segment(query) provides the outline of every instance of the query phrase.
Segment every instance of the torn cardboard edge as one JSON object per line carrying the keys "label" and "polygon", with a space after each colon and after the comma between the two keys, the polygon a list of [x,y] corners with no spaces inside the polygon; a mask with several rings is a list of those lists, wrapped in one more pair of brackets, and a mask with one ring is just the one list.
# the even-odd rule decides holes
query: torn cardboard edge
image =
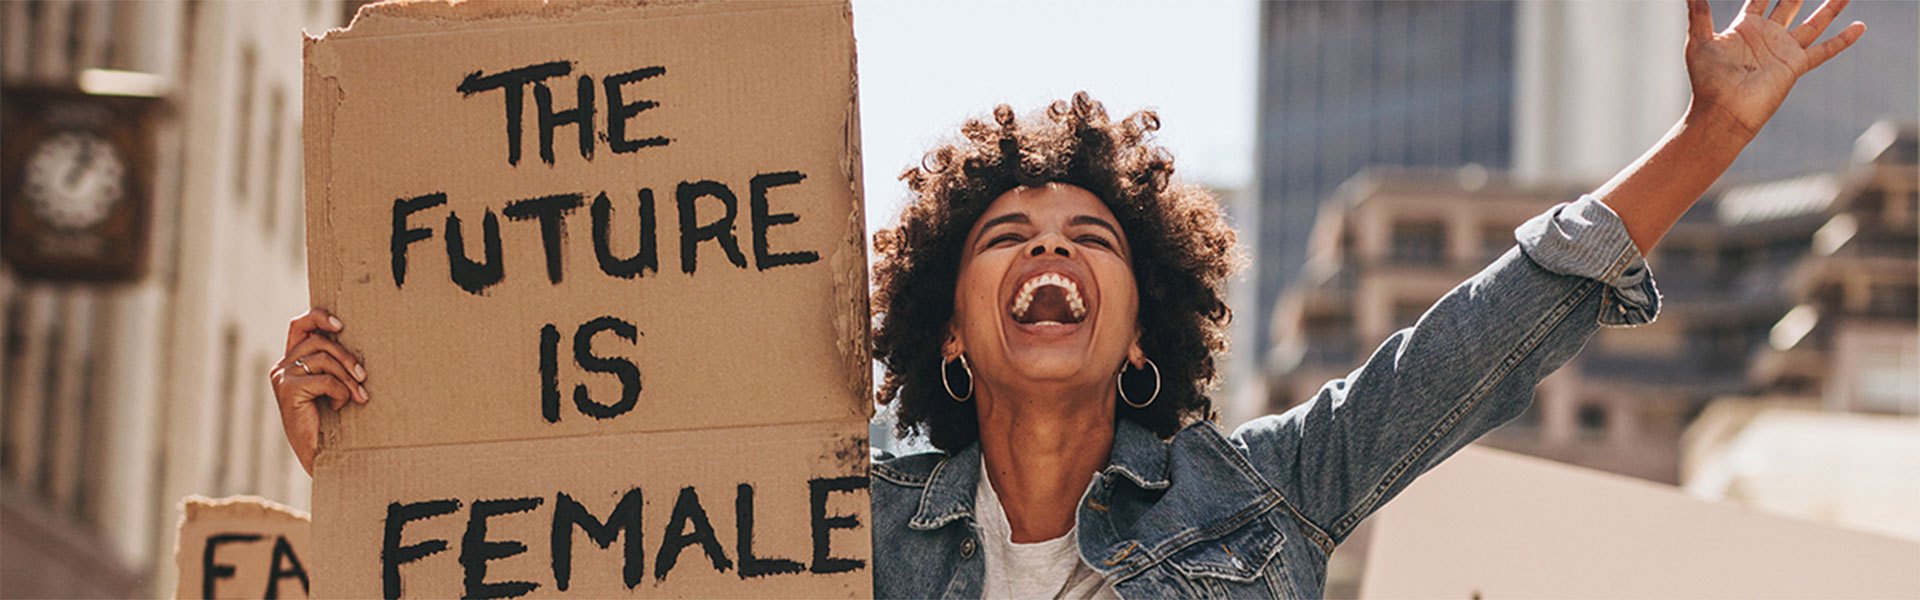
{"label": "torn cardboard edge", "polygon": [[308,568],[311,522],[309,513],[257,496],[231,496],[217,499],[194,495],[183,498],[174,549],[177,577],[176,598],[256,597],[307,598],[311,584]]}
{"label": "torn cardboard edge", "polygon": [[844,308],[833,322],[836,334],[835,346],[847,361],[848,386],[855,396],[864,398],[865,417],[871,418],[874,398],[872,381],[870,285],[868,275],[861,139],[856,45],[849,53],[851,97],[846,110],[846,140],[840,164],[854,202],[847,218],[845,243],[829,258],[835,276],[833,290],[836,303]]}
{"label": "torn cardboard edge", "polygon": [[[419,35],[414,29],[426,24],[450,33],[515,28],[546,23],[578,23],[596,20],[647,20],[688,16],[847,5],[840,0],[575,0],[560,1],[540,0],[384,0],[360,6],[346,27],[330,29],[308,39],[369,39],[399,35]],[[518,22],[505,25],[501,21]]]}
{"label": "torn cardboard edge", "polygon": [[258,519],[268,521],[309,522],[312,516],[304,511],[260,496],[244,495],[212,498],[196,494],[181,499],[182,522],[216,518],[227,519]]}

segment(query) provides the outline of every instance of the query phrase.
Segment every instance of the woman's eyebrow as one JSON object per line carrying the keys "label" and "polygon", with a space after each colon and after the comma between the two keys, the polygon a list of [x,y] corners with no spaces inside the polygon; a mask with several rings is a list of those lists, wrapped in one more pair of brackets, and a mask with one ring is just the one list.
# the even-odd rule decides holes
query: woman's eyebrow
{"label": "woman's eyebrow", "polygon": [[1120,237],[1120,233],[1114,225],[1105,219],[1091,215],[1081,215],[1073,217],[1069,221],[1069,225],[1092,225],[1101,227],[1106,229],[1116,237]]}
{"label": "woman's eyebrow", "polygon": [[997,225],[1008,223],[1027,224],[1031,224],[1031,221],[1027,214],[1022,212],[1013,212],[996,217],[982,223],[979,231],[984,232]]}

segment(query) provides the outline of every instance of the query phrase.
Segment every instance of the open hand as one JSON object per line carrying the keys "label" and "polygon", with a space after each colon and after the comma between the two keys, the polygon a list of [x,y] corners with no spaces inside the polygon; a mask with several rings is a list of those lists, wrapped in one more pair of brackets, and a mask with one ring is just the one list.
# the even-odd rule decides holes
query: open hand
{"label": "open hand", "polygon": [[1856,20],[1826,42],[1814,43],[1842,9],[1848,4],[1848,0],[1826,0],[1798,27],[1790,27],[1802,4],[1802,0],[1777,0],[1771,15],[1764,15],[1766,0],[1746,0],[1743,10],[1727,29],[1716,34],[1707,0],[1688,0],[1689,23],[1685,57],[1694,98],[1689,112],[1725,118],[1749,137],[1756,133],[1782,103],[1798,78],[1840,53],[1860,38],[1866,26]]}

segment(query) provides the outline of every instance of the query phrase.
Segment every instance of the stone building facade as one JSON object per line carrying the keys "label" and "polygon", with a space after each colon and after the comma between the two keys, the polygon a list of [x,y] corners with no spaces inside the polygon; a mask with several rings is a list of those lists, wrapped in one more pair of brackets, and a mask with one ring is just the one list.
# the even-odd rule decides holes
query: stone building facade
{"label": "stone building facade", "polygon": [[[286,321],[307,306],[301,192],[301,31],[318,32],[342,23],[348,9],[341,1],[259,2],[22,0],[0,5],[0,79],[10,95],[27,88],[79,89],[89,77],[145,81],[154,100],[149,144],[137,150],[150,176],[139,183],[151,191],[142,274],[130,280],[99,284],[0,268],[0,407],[5,413],[0,463],[0,597],[164,597],[173,590],[173,535],[184,495],[256,494],[301,507],[307,503],[309,483],[284,441],[265,375],[283,351]],[[9,135],[0,144],[23,143]]]}

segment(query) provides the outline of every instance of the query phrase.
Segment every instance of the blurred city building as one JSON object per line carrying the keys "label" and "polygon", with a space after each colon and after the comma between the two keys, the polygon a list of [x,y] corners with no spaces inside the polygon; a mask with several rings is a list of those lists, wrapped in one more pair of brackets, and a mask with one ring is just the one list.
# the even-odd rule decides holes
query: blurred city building
{"label": "blurred city building", "polygon": [[[1487,438],[1489,445],[1665,483],[1680,483],[1680,434],[1709,401],[1725,397],[1789,398],[1821,410],[1920,416],[1920,298],[1920,254],[1914,125],[1884,122],[1861,134],[1853,164],[1844,169],[1718,188],[1684,217],[1649,259],[1665,300],[1659,320],[1641,328],[1604,328],[1569,364],[1542,383],[1532,409]],[[1352,371],[1392,331],[1411,325],[1442,294],[1510,248],[1518,221],[1586,191],[1586,184],[1519,183],[1472,168],[1457,170],[1368,170],[1341,188],[1323,208],[1312,241],[1312,256],[1301,279],[1283,295],[1275,312],[1275,373],[1268,406],[1276,413],[1312,396],[1322,383]]]}
{"label": "blurred city building", "polygon": [[[1682,116],[1690,94],[1683,60],[1686,22],[1683,2],[1670,5],[1638,2],[1522,2],[1516,8],[1514,113],[1512,174],[1519,180],[1603,181],[1650,147]],[[1717,10],[1715,19],[1725,24],[1739,12],[1735,10]],[[1842,141],[1872,121],[1846,127]]]}
{"label": "blurred city building", "polygon": [[[1685,14],[1681,7],[1631,2],[1398,1],[1358,2],[1303,0],[1262,3],[1256,185],[1243,239],[1256,240],[1253,280],[1259,306],[1270,312],[1304,267],[1316,212],[1337,186],[1369,167],[1483,167],[1524,183],[1584,182],[1592,186],[1628,164],[1660,138],[1683,113],[1689,95],[1683,61]],[[1835,169],[1859,133],[1881,118],[1912,120],[1920,103],[1920,38],[1910,34],[1920,25],[1920,2],[1861,2],[1848,5],[1839,22],[1866,21],[1871,31],[1846,53],[1803,78],[1788,100],[1728,172],[1727,182]],[[1248,346],[1271,375],[1277,340],[1262,330]],[[1723,28],[1740,12],[1741,0],[1711,0],[1716,22]],[[1259,411],[1256,407],[1230,407],[1232,413]]]}
{"label": "blurred city building", "polygon": [[[1270,308],[1307,258],[1307,240],[1320,203],[1343,182],[1369,166],[1452,166],[1475,164],[1497,169],[1509,168],[1513,154],[1516,2],[1425,2],[1394,0],[1374,2],[1262,2],[1261,9],[1260,57],[1257,112],[1255,206],[1246,219],[1255,256],[1252,272],[1257,306]],[[1271,341],[1258,329],[1242,345],[1264,356]],[[1264,312],[1241,317],[1265,320]]]}
{"label": "blurred city building", "polygon": [[1729,189],[1715,215],[1747,229],[1770,229],[1778,237],[1762,251],[1778,267],[1743,275],[1745,287],[1762,286],[1760,294],[1787,299],[1788,308],[1778,320],[1750,322],[1753,350],[1747,356],[1748,393],[1715,398],[1688,427],[1682,439],[1681,483],[1697,497],[1737,502],[1752,508],[1920,540],[1920,422],[1920,331],[1914,326],[1920,298],[1916,290],[1916,235],[1920,235],[1916,127],[1880,123],[1860,137],[1854,149],[1856,166],[1843,175],[1817,175]]}
{"label": "blurred city building", "polygon": [[1693,422],[1683,437],[1682,487],[1695,498],[1739,505],[1754,512],[1784,515],[1920,542],[1920,440],[1920,423],[1910,416],[1830,412],[1790,398],[1734,398],[1715,401]]}
{"label": "blurred city building", "polygon": [[1227,328],[1227,352],[1216,358],[1218,388],[1209,392],[1219,424],[1229,428],[1264,414],[1267,382],[1262,366],[1263,350],[1256,342],[1264,331],[1266,311],[1258,300],[1258,278],[1248,271],[1258,268],[1259,261],[1253,258],[1259,246],[1259,229],[1254,221],[1258,215],[1257,199],[1244,189],[1210,189],[1223,206],[1228,220],[1236,231],[1238,248],[1248,260],[1243,269],[1226,281],[1224,299],[1232,315]]}
{"label": "blurred city building", "polygon": [[[1881,519],[1874,531],[1898,533],[1916,530],[1912,466],[1876,452],[1920,445],[1920,248],[1920,200],[1915,125],[1888,121],[1859,135],[1847,167],[1718,187],[1685,216],[1648,259],[1664,297],[1662,314],[1654,324],[1632,329],[1603,328],[1571,362],[1542,383],[1530,410],[1482,440],[1491,446],[1663,483],[1687,485],[1697,495],[1849,527]],[[1274,312],[1269,412],[1279,412],[1311,397],[1324,382],[1350,373],[1390,332],[1413,324],[1437,298],[1513,246],[1513,229],[1524,219],[1591,189],[1592,182],[1517,181],[1474,167],[1455,169],[1369,169],[1345,183],[1321,209],[1303,274],[1284,292]],[[1329,596],[1353,597],[1363,572],[1369,529],[1364,524],[1329,564]],[[1783,403],[1827,416],[1754,419],[1755,410]],[[1852,444],[1810,449],[1821,436],[1864,431]],[[1694,423],[1710,403],[1720,407]]]}
{"label": "blurred city building", "polygon": [[[0,597],[162,597],[173,591],[173,535],[182,496],[253,493],[298,506],[307,506],[309,483],[284,441],[265,375],[284,350],[285,321],[306,307],[301,184],[301,30],[317,32],[341,23],[345,8],[339,0],[288,2],[211,2],[164,0],[125,3],[27,0],[0,3],[0,109],[52,103],[88,107],[99,94],[150,96],[132,134],[107,127],[99,135],[138,140],[134,147],[113,146],[129,178],[124,185],[145,210],[133,213],[146,234],[131,275],[104,282],[8,262],[0,268],[0,403],[5,423],[0,455]],[[37,152],[47,122],[8,130],[0,145],[9,156]],[[73,181],[100,160],[88,150],[70,164],[36,168]],[[23,199],[9,196],[7,219],[21,219]],[[82,222],[50,236],[84,235]]]}

